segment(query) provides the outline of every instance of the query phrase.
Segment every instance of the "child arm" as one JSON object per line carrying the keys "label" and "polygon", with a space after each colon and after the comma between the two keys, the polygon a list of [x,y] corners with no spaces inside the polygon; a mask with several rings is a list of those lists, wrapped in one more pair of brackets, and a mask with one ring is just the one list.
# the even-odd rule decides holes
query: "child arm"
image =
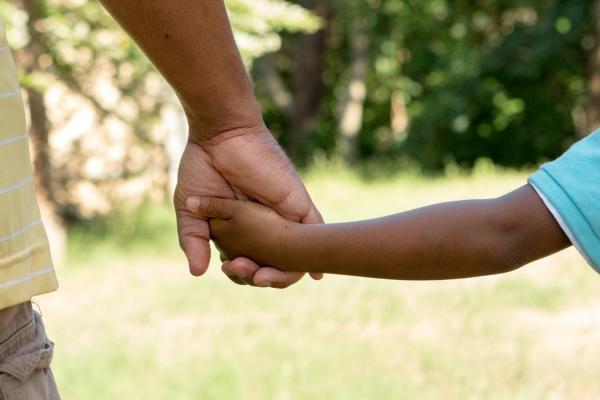
{"label": "child arm", "polygon": [[288,271],[319,271],[330,273],[391,279],[420,280],[461,278],[506,272],[567,247],[570,243],[534,190],[528,184],[498,199],[463,201],[439,204],[377,219],[341,224],[305,225],[288,222],[269,209],[254,203],[219,199],[195,198],[189,200],[188,205],[198,213],[210,218],[211,233],[220,249],[229,257],[246,256],[261,264]]}

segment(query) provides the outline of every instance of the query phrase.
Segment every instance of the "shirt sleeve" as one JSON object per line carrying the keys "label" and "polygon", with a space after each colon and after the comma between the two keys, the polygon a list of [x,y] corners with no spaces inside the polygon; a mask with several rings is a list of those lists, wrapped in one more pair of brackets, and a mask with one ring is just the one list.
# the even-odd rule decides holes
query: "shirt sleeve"
{"label": "shirt sleeve", "polygon": [[574,145],[558,159],[552,162],[542,165],[538,171],[529,177],[529,182],[538,193],[565,233],[581,254],[596,271],[600,273],[600,129]]}

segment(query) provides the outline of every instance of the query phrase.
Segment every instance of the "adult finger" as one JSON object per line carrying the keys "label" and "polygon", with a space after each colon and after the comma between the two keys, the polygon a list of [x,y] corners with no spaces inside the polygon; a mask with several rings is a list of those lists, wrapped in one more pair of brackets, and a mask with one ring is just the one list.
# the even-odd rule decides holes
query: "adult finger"
{"label": "adult finger", "polygon": [[313,204],[310,209],[308,213],[302,218],[301,222],[304,224],[320,224],[324,223],[323,217],[322,217],[320,213],[317,209]]}
{"label": "adult finger", "polygon": [[211,251],[209,244],[209,227],[207,221],[195,218],[186,212],[178,212],[178,229],[180,241],[180,246],[185,254],[188,261],[190,273],[195,276],[199,276],[204,274],[209,264]]}

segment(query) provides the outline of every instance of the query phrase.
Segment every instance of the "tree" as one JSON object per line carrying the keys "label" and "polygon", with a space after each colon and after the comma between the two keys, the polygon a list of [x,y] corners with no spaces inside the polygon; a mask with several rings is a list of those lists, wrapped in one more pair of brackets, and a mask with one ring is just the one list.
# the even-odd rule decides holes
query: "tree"
{"label": "tree", "polygon": [[348,32],[351,51],[351,65],[345,92],[340,102],[339,133],[338,146],[341,157],[349,164],[353,164],[357,161],[359,153],[357,138],[361,130],[362,126],[364,107],[367,94],[367,86],[366,81],[370,64],[368,55],[370,36],[369,38],[367,21],[364,16],[357,13],[352,20],[351,27]]}
{"label": "tree", "polygon": [[587,37],[583,44],[588,46],[587,80],[588,98],[585,113],[585,121],[582,128],[583,135],[589,133],[596,129],[600,128],[600,0],[595,0],[591,8],[591,15],[593,26],[593,33]]}

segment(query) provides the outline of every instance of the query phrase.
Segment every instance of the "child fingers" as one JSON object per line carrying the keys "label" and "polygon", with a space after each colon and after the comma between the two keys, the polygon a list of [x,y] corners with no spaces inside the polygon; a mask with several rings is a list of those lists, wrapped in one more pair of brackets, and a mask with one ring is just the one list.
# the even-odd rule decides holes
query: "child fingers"
{"label": "child fingers", "polygon": [[261,267],[255,263],[251,260],[244,257],[238,257],[234,259],[224,262],[222,266],[222,270],[232,281],[236,282],[240,281],[242,284],[246,284],[254,286],[253,278],[256,273]]}
{"label": "child fingers", "polygon": [[324,275],[323,273],[319,273],[311,272],[309,274],[313,280],[320,280],[322,279]]}
{"label": "child fingers", "polygon": [[206,197],[189,197],[186,202],[186,207],[192,212],[199,216],[207,218],[228,219],[232,217],[235,201],[226,199]]}

